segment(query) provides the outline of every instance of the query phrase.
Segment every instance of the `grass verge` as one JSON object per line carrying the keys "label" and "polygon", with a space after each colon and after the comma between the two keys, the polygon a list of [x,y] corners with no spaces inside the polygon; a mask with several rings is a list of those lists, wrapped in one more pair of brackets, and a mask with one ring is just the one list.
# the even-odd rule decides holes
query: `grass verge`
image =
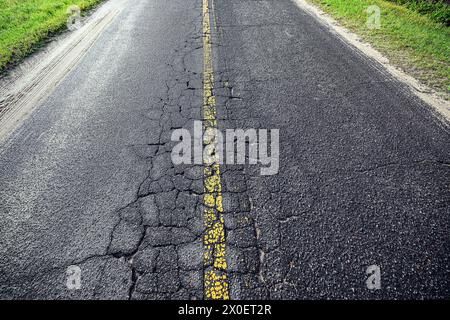
{"label": "grass verge", "polygon": [[68,7],[72,5],[76,5],[80,7],[81,11],[87,10],[103,0],[0,0],[0,72],[4,71],[7,67],[18,61],[35,50],[38,46],[42,42],[51,35],[66,28],[66,23],[69,16],[67,12]]}
{"label": "grass verge", "polygon": [[428,16],[433,20],[450,26],[450,0],[388,0],[388,1],[403,5],[409,8],[422,14],[426,14]]}
{"label": "grass verge", "polygon": [[[435,21],[430,17],[403,6],[384,0],[307,0],[318,5],[321,9],[330,14],[344,26],[356,33],[378,50],[388,57],[391,63],[398,66],[422,82],[444,93],[448,97],[450,93],[450,27]],[[366,13],[366,9],[374,4],[381,9],[381,29],[369,29],[366,24],[369,15]]]}

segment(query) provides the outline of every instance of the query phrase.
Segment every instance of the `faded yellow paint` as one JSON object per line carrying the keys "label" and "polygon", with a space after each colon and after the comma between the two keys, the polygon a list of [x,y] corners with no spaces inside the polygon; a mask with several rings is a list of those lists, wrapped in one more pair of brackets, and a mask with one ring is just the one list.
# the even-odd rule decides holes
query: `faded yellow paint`
{"label": "faded yellow paint", "polygon": [[[205,297],[208,299],[229,299],[229,286],[227,272],[225,230],[223,214],[222,193],[220,166],[216,155],[204,161],[204,192],[203,201],[205,206],[203,219],[206,229],[203,240],[204,244],[204,261],[206,270],[204,276],[204,281]],[[217,129],[217,118],[216,99],[213,92],[214,82],[214,76],[212,58],[211,26],[208,0],[203,0],[203,43],[204,57],[203,80],[204,89],[203,110],[203,116],[204,130],[213,129]],[[217,142],[209,137],[205,137],[203,141],[204,145],[211,145]]]}
{"label": "faded yellow paint", "polygon": [[211,299],[218,300],[220,299],[227,300],[229,299],[229,287],[227,277],[225,273],[221,274],[216,273],[212,270],[205,273],[205,287],[210,289],[207,292],[208,296],[207,297]]}

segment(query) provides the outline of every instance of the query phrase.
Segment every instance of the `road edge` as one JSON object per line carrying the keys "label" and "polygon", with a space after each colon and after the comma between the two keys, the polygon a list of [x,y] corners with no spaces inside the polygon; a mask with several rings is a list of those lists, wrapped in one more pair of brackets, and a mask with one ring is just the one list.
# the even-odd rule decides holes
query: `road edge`
{"label": "road edge", "polygon": [[102,6],[97,7],[96,9],[82,27],[75,30],[54,47],[51,51],[47,52],[43,51],[40,59],[35,61],[29,65],[29,73],[20,73],[16,76],[12,76],[9,82],[5,80],[5,84],[0,83],[0,142],[6,142],[13,132],[19,128],[23,122],[53,91],[78,64],[94,44],[103,32],[110,24],[120,12],[120,8],[113,7],[109,8],[106,5],[109,1],[104,1]]}
{"label": "road edge", "polygon": [[292,0],[296,6],[311,16],[326,28],[330,30],[346,43],[367,57],[379,64],[386,71],[397,80],[406,85],[409,91],[425,103],[433,108],[436,116],[446,127],[450,127],[450,109],[449,102],[439,96],[438,92],[428,86],[421,83],[412,76],[406,73],[390,63],[388,59],[379,51],[374,48],[371,44],[363,40],[355,33],[342,26],[338,21],[315,5],[310,3],[305,0]]}

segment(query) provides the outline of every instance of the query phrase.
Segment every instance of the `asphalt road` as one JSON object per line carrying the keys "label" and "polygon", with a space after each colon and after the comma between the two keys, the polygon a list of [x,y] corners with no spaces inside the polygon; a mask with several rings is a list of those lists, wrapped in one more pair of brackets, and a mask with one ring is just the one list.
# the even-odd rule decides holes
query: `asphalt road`
{"label": "asphalt road", "polygon": [[[222,172],[227,271],[230,294],[233,299],[396,298],[413,299],[450,297],[450,133],[430,109],[371,60],[358,53],[289,0],[275,1],[230,0],[216,1],[210,9],[213,16],[213,56],[219,128],[280,129],[280,169],[277,175],[261,176],[258,165],[223,165]],[[205,264],[203,258],[203,166],[172,165],[170,135],[175,128],[192,128],[193,121],[202,119],[204,53],[201,0],[136,0],[122,10],[80,62],[56,89],[0,146],[0,298],[125,299],[204,299]],[[381,269],[381,290],[368,290],[366,268],[375,264]],[[66,269],[73,264],[81,268],[80,290],[68,290]]]}

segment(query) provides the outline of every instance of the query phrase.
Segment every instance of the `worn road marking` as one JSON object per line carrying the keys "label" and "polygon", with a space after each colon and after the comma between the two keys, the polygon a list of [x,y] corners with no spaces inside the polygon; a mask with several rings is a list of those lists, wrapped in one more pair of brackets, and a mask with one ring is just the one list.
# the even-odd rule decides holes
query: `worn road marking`
{"label": "worn road marking", "polygon": [[[225,233],[222,200],[222,189],[220,167],[217,156],[214,156],[204,160],[204,189],[205,193],[203,199],[205,206],[203,217],[206,229],[204,237],[204,260],[205,266],[204,281],[205,299],[229,299],[229,285],[226,270],[227,270]],[[208,0],[203,0],[203,44],[204,60],[203,75],[204,89],[203,116],[204,130],[217,130],[217,118],[216,101],[213,91],[214,75],[212,59],[211,25]],[[208,147],[217,142],[206,134],[203,139],[203,144]]]}

